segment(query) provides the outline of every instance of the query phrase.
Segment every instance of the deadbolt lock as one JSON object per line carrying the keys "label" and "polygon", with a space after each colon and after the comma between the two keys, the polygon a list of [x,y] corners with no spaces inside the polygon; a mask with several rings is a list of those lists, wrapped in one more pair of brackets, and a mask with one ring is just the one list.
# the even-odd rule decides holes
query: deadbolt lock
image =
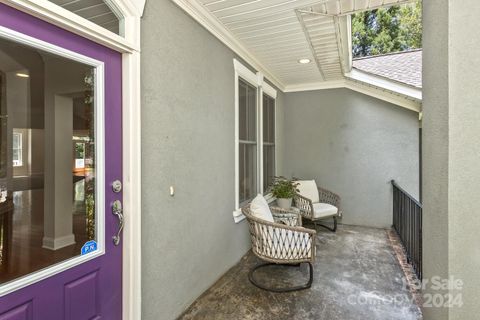
{"label": "deadbolt lock", "polygon": [[122,191],[122,184],[120,180],[114,180],[112,184],[112,188],[113,192],[118,193]]}

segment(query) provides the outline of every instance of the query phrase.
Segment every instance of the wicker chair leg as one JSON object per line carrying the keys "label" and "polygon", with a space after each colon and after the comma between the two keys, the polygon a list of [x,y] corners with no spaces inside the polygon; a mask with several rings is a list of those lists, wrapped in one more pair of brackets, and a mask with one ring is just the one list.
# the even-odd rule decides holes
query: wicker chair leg
{"label": "wicker chair leg", "polygon": [[[278,288],[268,287],[258,283],[254,277],[254,272],[259,269],[265,267],[273,265],[279,265],[274,263],[263,263],[258,265],[251,269],[248,276],[251,283],[257,287],[264,290],[272,292],[280,293],[296,291],[307,289],[311,287],[313,280],[313,265],[309,262],[307,262],[309,266],[309,279],[306,284],[292,287]],[[298,267],[301,265],[293,265],[285,264],[281,266],[292,267]]]}
{"label": "wicker chair leg", "polygon": [[337,217],[335,216],[333,217],[334,221],[334,225],[333,228],[330,227],[326,225],[322,224],[318,224],[314,222],[314,225],[317,226],[317,225],[327,229],[333,232],[336,232],[337,228]]}

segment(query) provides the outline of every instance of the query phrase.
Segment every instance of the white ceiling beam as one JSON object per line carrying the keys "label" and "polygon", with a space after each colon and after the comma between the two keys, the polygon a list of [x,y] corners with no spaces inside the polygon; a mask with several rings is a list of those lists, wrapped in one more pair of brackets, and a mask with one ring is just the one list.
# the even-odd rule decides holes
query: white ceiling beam
{"label": "white ceiling beam", "polygon": [[320,41],[312,41],[313,46],[316,51],[332,49],[335,50],[337,50],[338,46],[337,43],[335,43],[327,44]]}
{"label": "white ceiling beam", "polygon": [[369,11],[381,8],[387,8],[392,6],[406,4],[411,3],[416,1],[418,0],[399,0],[398,2],[392,3],[385,3],[382,1],[377,5],[370,5],[364,8],[357,9],[349,11],[343,12],[340,16],[352,15],[353,14],[366,11]]}
{"label": "white ceiling beam", "polygon": [[335,17],[334,19],[334,23],[336,30],[337,53],[340,61],[340,66],[343,74],[349,71],[350,71],[347,64],[345,54],[344,55],[346,49],[345,46],[346,44],[344,40],[345,35],[346,34],[342,33],[343,25],[346,24],[346,18],[344,17]]}
{"label": "white ceiling beam", "polygon": [[327,13],[333,15],[331,14],[335,15],[339,14],[338,7],[338,2],[334,0],[335,1],[330,1],[325,4],[327,9]]}
{"label": "white ceiling beam", "polygon": [[[304,36],[306,39],[312,55],[315,56],[315,50],[312,44],[312,40],[311,39],[307,28],[304,23],[302,15],[300,12],[296,11],[297,18],[301,26],[304,33]],[[314,61],[323,80],[327,80],[323,72],[322,67],[317,58],[315,58]]]}
{"label": "white ceiling beam", "polygon": [[351,11],[354,10],[354,0],[343,0],[342,3],[342,13],[347,11]]}
{"label": "white ceiling beam", "polygon": [[285,88],[285,92],[300,92],[305,91],[322,90],[326,89],[343,88],[346,86],[345,80],[337,80],[335,81],[325,81],[309,83],[305,83],[293,85],[287,85]]}
{"label": "white ceiling beam", "polygon": [[[384,7],[388,7],[416,2],[418,0],[399,0],[395,2],[388,2],[384,0],[369,0],[370,1],[361,0],[357,0],[353,9],[339,13],[335,13],[335,9],[327,10],[327,13],[322,12],[318,12],[302,9],[296,10],[304,14],[316,15],[322,17],[327,17],[342,16],[351,15],[356,13],[378,9]],[[374,3],[371,5],[371,1]]]}

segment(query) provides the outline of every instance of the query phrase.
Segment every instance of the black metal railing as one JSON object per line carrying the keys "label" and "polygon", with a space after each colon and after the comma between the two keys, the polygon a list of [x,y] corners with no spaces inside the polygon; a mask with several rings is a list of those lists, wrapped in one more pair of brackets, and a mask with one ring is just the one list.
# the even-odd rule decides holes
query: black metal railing
{"label": "black metal railing", "polygon": [[413,267],[418,279],[422,280],[422,204],[392,180],[391,182],[393,187],[393,227],[401,240],[405,249],[407,260]]}

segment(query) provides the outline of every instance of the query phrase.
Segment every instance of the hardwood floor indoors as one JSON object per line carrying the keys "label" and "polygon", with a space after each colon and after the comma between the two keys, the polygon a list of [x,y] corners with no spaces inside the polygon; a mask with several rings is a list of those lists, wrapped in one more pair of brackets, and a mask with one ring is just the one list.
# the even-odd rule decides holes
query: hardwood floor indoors
{"label": "hardwood floor indoors", "polygon": [[[80,254],[82,245],[88,240],[86,226],[86,213],[84,201],[75,201],[72,207],[73,221],[73,232],[75,236],[75,244],[56,250],[46,249],[42,247],[42,241],[44,233],[44,193],[42,188],[33,190],[17,191],[13,192],[13,201],[14,207],[11,222],[11,226],[4,226],[12,229],[9,249],[3,257],[2,255],[0,270],[0,283],[4,283],[65,260],[71,258]],[[73,192],[83,189],[84,184],[84,179],[76,179]],[[2,232],[2,239],[7,236],[7,232]]]}

